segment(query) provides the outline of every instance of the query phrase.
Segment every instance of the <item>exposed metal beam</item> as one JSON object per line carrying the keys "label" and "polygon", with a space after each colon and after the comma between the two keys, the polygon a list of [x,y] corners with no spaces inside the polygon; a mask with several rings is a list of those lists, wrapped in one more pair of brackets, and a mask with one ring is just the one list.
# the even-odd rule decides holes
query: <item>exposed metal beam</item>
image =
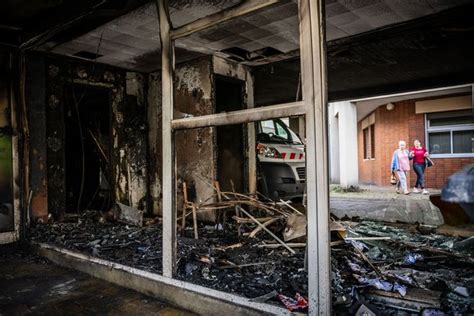
{"label": "exposed metal beam", "polygon": [[330,254],[329,233],[329,185],[327,133],[327,98],[324,42],[323,13],[322,0],[299,0],[300,39],[303,99],[306,109],[306,140],[307,212],[307,238],[309,315],[331,315]]}
{"label": "exposed metal beam", "polygon": [[174,42],[170,36],[171,25],[169,15],[168,0],[156,0],[157,4],[160,29],[160,35],[162,51],[162,164],[163,168],[162,181],[162,197],[163,235],[162,239],[163,245],[162,259],[163,265],[163,276],[172,278],[175,270],[176,254],[176,213],[174,200],[175,196],[174,179],[174,149],[173,134],[171,126],[173,118],[173,93],[174,55]]}
{"label": "exposed metal beam", "polygon": [[269,6],[282,1],[283,0],[247,0],[243,2],[243,3],[215,13],[199,19],[172,30],[171,33],[171,37],[173,40],[190,35],[194,33],[216,25],[234,18],[236,18],[250,13]]}
{"label": "exposed metal beam", "polygon": [[230,125],[254,122],[264,120],[275,118],[292,116],[303,115],[305,112],[304,102],[300,101],[301,102],[288,103],[276,105],[255,108],[229,112],[201,116],[188,118],[178,119],[172,121],[172,125],[173,129],[189,129],[214,126]]}

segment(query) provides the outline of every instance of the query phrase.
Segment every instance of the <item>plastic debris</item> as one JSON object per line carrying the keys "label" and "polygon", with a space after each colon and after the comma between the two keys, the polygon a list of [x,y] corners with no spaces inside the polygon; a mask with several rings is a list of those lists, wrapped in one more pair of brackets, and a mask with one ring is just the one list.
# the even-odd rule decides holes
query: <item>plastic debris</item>
{"label": "plastic debris", "polygon": [[278,296],[279,300],[283,303],[288,310],[293,311],[303,309],[307,309],[308,305],[308,301],[302,296],[298,293],[296,293],[295,298],[295,299],[289,297],[282,294],[278,294]]}
{"label": "plastic debris", "polygon": [[470,295],[469,290],[465,287],[457,286],[454,288],[454,292],[465,297],[469,297]]}
{"label": "plastic debris", "polygon": [[405,264],[409,265],[413,265],[414,264],[418,261],[423,260],[424,258],[421,254],[415,253],[408,253],[404,258],[404,260]]}
{"label": "plastic debris", "polygon": [[406,295],[407,291],[407,290],[406,286],[398,284],[399,283],[395,283],[393,287],[393,291],[395,291],[399,293],[400,295],[404,297]]}

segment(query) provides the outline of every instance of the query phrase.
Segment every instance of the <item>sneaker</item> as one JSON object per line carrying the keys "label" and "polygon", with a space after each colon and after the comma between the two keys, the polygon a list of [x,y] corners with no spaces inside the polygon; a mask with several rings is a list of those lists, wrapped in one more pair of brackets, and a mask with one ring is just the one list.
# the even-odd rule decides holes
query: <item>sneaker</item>
{"label": "sneaker", "polygon": [[426,195],[429,194],[429,193],[430,192],[425,189],[423,189],[422,194]]}
{"label": "sneaker", "polygon": [[406,192],[405,190],[403,194],[405,195],[409,195],[410,193],[408,190]]}
{"label": "sneaker", "polygon": [[417,188],[416,187],[413,189],[413,193],[420,193],[421,191]]}

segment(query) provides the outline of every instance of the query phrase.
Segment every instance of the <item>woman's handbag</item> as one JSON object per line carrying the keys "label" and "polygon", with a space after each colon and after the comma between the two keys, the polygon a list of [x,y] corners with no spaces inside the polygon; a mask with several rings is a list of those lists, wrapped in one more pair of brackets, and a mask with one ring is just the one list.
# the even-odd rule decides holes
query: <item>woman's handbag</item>
{"label": "woman's handbag", "polygon": [[426,167],[430,167],[434,165],[434,163],[429,157],[425,157],[425,165]]}
{"label": "woman's handbag", "polygon": [[392,185],[396,185],[398,181],[397,177],[396,177],[394,172],[393,171],[390,178],[390,182]]}

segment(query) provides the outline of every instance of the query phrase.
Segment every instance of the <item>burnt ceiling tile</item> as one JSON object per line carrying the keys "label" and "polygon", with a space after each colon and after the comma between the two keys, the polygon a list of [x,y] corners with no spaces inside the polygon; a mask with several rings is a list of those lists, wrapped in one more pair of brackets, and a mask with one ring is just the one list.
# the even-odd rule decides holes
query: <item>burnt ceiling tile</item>
{"label": "burnt ceiling tile", "polygon": [[248,32],[242,33],[242,37],[243,36],[250,39],[250,38],[254,40],[259,40],[259,39],[267,37],[272,36],[272,32],[269,31],[261,28],[256,28]]}
{"label": "burnt ceiling tile", "polygon": [[226,45],[231,46],[239,46],[241,45],[249,42],[252,41],[252,40],[244,36],[237,34],[235,34],[227,38],[223,41]]}
{"label": "burnt ceiling tile", "polygon": [[255,41],[249,41],[240,47],[250,52],[252,52],[263,48],[266,47],[265,45],[259,42]]}
{"label": "burnt ceiling tile", "polygon": [[372,29],[370,25],[368,25],[365,21],[358,19],[351,23],[340,25],[339,28],[340,29],[348,34],[353,35],[362,33],[370,31]]}
{"label": "burnt ceiling tile", "polygon": [[329,4],[326,1],[325,11],[326,9],[325,15],[326,13],[326,19],[331,17],[349,12],[349,9],[348,9],[344,6],[336,1],[336,2]]}
{"label": "burnt ceiling tile", "polygon": [[235,19],[228,22],[224,23],[221,27],[235,34],[241,34],[252,30],[256,28],[253,24],[249,23],[244,20],[240,19]]}
{"label": "burnt ceiling tile", "polygon": [[199,33],[199,37],[209,41],[214,42],[224,40],[229,37],[233,35],[234,34],[230,31],[224,28],[211,28],[213,29],[206,30]]}
{"label": "burnt ceiling tile", "polygon": [[298,7],[296,3],[290,2],[288,3],[270,7],[269,9],[263,10],[262,10],[260,14],[264,16],[271,21],[277,21],[288,18],[289,17],[296,17],[298,14]]}
{"label": "burnt ceiling tile", "polygon": [[339,2],[345,6],[348,9],[352,11],[366,7],[371,6],[377,3],[380,3],[380,0],[340,0]]}
{"label": "burnt ceiling tile", "polygon": [[412,1],[408,2],[402,1],[395,1],[387,0],[383,2],[393,11],[404,20],[408,20],[413,19],[420,17],[421,13],[424,15],[434,14],[435,12],[432,7],[428,4],[426,0],[424,1]]}
{"label": "burnt ceiling tile", "polygon": [[387,25],[399,23],[400,21],[400,17],[392,12],[388,12],[385,14],[374,16],[368,19],[364,19],[365,22],[373,28],[378,28],[383,27]]}
{"label": "burnt ceiling tile", "polygon": [[155,19],[151,19],[150,21],[144,24],[138,28],[140,30],[157,33],[159,36],[159,24],[158,20]]}
{"label": "burnt ceiling tile", "polygon": [[363,20],[369,21],[374,17],[385,15],[388,13],[393,13],[393,12],[390,7],[382,3],[378,3],[371,5],[362,7],[351,11],[353,13],[360,18],[365,19]]}
{"label": "burnt ceiling tile", "polygon": [[275,35],[275,36],[268,37],[260,40],[259,42],[266,46],[274,48],[279,50],[285,53],[290,51],[293,50],[296,45],[287,42],[284,37],[279,35]]}
{"label": "burnt ceiling tile", "polygon": [[106,27],[102,27],[94,30],[89,33],[82,36],[80,37],[83,38],[87,41],[89,36],[96,38],[93,40],[97,40],[101,38],[106,38],[110,40],[113,40],[123,34],[122,32]]}
{"label": "burnt ceiling tile", "polygon": [[132,47],[136,47],[140,49],[149,50],[156,48],[156,43],[153,41],[148,40],[144,39],[141,39],[135,36],[126,34],[123,34],[118,37],[114,39],[115,42],[122,43],[125,45]]}
{"label": "burnt ceiling tile", "polygon": [[329,41],[340,38],[345,37],[348,35],[347,33],[341,30],[335,26],[331,23],[327,23],[326,26],[326,37],[327,41]]}
{"label": "burnt ceiling tile", "polygon": [[243,1],[240,0],[172,0],[169,2],[170,8],[170,14],[172,23],[174,27],[180,26],[191,22],[202,17],[212,14],[221,10],[235,5]]}
{"label": "burnt ceiling tile", "polygon": [[255,27],[259,27],[272,23],[272,20],[266,17],[261,14],[250,14],[246,16],[239,18],[241,19],[255,26]]}
{"label": "burnt ceiling tile", "polygon": [[327,21],[341,28],[341,26],[346,25],[353,23],[358,20],[360,18],[353,13],[351,12],[347,12],[345,13],[340,14],[327,18]]}

